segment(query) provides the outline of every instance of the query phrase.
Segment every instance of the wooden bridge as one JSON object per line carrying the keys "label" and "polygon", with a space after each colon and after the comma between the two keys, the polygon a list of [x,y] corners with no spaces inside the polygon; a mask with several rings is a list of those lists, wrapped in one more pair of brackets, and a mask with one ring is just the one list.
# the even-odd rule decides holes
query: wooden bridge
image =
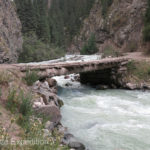
{"label": "wooden bridge", "polygon": [[[124,73],[126,71],[126,67],[125,67],[128,62],[128,59],[124,57],[118,57],[116,58],[109,58],[98,60],[91,61],[73,62],[65,62],[41,64],[37,63],[33,64],[8,64],[2,64],[0,68],[11,69],[15,69],[19,70],[23,73],[30,70],[31,71],[37,71],[40,78],[48,78],[50,77],[64,75],[76,73],[80,73],[82,82],[84,83],[89,81],[92,83],[91,81],[94,81],[93,84],[98,83],[104,81],[111,81],[107,79],[110,78],[114,80],[116,80],[115,76],[117,77]],[[95,77],[96,81],[93,80]]]}

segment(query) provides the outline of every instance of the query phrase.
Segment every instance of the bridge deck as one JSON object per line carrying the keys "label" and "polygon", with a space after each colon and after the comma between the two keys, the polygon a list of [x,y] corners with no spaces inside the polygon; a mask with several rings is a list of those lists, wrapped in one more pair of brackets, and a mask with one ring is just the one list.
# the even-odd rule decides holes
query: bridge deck
{"label": "bridge deck", "polygon": [[28,63],[24,64],[6,64],[0,65],[0,69],[14,69],[22,71],[20,72],[25,72],[29,70],[38,70],[40,76],[47,77],[49,77],[59,75],[64,75],[74,73],[79,73],[92,71],[105,69],[108,68],[117,67],[120,65],[125,65],[128,61],[128,59],[124,57],[118,57],[116,58],[109,58],[98,60],[91,61],[73,62],[61,62],[57,63],[41,64],[37,63],[33,64]]}

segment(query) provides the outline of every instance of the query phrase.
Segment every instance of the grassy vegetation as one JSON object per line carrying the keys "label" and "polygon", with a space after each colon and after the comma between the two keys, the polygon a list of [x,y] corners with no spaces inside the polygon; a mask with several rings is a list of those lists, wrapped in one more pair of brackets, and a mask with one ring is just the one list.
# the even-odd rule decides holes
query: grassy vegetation
{"label": "grassy vegetation", "polygon": [[[47,136],[44,135],[48,133],[43,130],[45,126],[45,122],[49,119],[42,117],[44,116],[38,115],[33,111],[32,106],[32,98],[37,95],[30,96],[32,95],[26,91],[29,89],[22,79],[18,77],[19,72],[14,72],[16,71],[8,70],[10,71],[5,74],[6,75],[0,74],[1,79],[1,83],[7,82],[9,84],[0,84],[0,89],[2,90],[0,93],[1,106],[0,111],[1,118],[0,123],[0,142],[5,142],[5,146],[0,143],[0,149],[3,150],[55,150],[59,149],[60,150],[69,150],[68,147],[62,146],[61,145],[61,140],[62,134],[58,133],[58,131],[57,130],[53,132],[49,132]],[[35,82],[35,77],[31,71],[30,71],[26,77],[26,78],[29,82],[29,83],[33,82],[33,78]],[[20,142],[22,143],[16,143],[10,144],[12,139],[16,139],[16,142]],[[37,140],[43,144],[37,143],[32,143],[37,141]],[[32,142],[31,144],[29,143],[25,144],[21,142],[25,142]],[[33,75],[29,76],[30,72]],[[5,78],[5,76],[6,76],[11,78]]]}
{"label": "grassy vegetation", "polygon": [[150,0],[147,0],[148,4],[148,5],[145,16],[145,24],[143,32],[144,40],[146,41],[150,41]]}
{"label": "grassy vegetation", "polygon": [[0,84],[4,84],[7,83],[12,80],[12,77],[8,71],[0,71]]}
{"label": "grassy vegetation", "polygon": [[88,55],[96,53],[98,50],[98,48],[96,46],[96,42],[95,35],[92,33],[89,38],[88,40],[83,46],[80,53],[83,55],[87,55],[86,54]]}
{"label": "grassy vegetation", "polygon": [[[31,142],[34,141],[39,141],[38,143],[34,143],[22,144],[17,144],[17,143],[13,145],[8,144],[6,145],[0,145],[2,150],[7,150],[11,149],[20,150],[20,149],[25,150],[29,149],[32,150],[43,150],[41,149],[48,150],[55,150],[59,149],[62,150],[69,150],[68,147],[61,145],[61,139],[62,135],[58,133],[57,129],[53,131],[54,132],[48,134],[48,136],[44,136],[44,132],[43,130],[45,122],[45,118],[38,118],[36,114],[35,115],[32,109],[32,105],[31,101],[32,97],[28,93],[27,95],[22,91],[18,91],[14,89],[10,90],[7,100],[8,98],[6,105],[7,109],[11,111],[14,114],[15,118],[12,118],[12,119],[11,123],[16,122],[23,128],[24,132],[22,136],[21,135],[21,139],[23,139],[23,143],[25,141]],[[0,139],[1,141],[10,143],[10,138],[8,134],[8,130],[6,129],[4,130],[0,125]],[[43,143],[41,145],[39,142]]]}
{"label": "grassy vegetation", "polygon": [[117,57],[123,55],[121,53],[115,50],[112,46],[109,45],[104,48],[102,56],[103,58],[111,56],[112,57]]}
{"label": "grassy vegetation", "polygon": [[135,52],[138,48],[138,45],[136,41],[130,41],[129,43],[128,41],[127,50],[127,51],[131,52]]}
{"label": "grassy vegetation", "polygon": [[17,91],[15,89],[11,89],[9,92],[7,99],[6,109],[7,108],[9,110],[13,113],[17,112],[18,108],[19,104],[20,106],[19,101],[19,97],[17,95]]}
{"label": "grassy vegetation", "polygon": [[28,124],[30,116],[32,115],[32,111],[31,98],[30,94],[25,95],[22,91],[17,92],[17,90],[13,89],[12,88],[9,92],[6,105],[6,108],[12,112],[13,113],[18,115],[18,119],[17,119],[18,124],[22,126],[23,127],[26,125],[24,124]]}
{"label": "grassy vegetation", "polygon": [[101,0],[102,10],[102,14],[105,18],[107,14],[107,12],[109,8],[113,2],[113,0]]}
{"label": "grassy vegetation", "polygon": [[[0,145],[0,149],[3,150],[59,150],[68,150],[70,149],[66,146],[60,145],[62,135],[59,134],[57,130],[54,130],[53,133],[46,137],[45,138],[44,134],[42,130],[43,128],[43,124],[37,119],[32,119],[30,123],[30,127],[28,131],[24,134],[22,138],[24,140],[17,141],[15,145],[15,143],[11,144],[11,140],[7,132],[9,130],[2,128],[0,125],[0,136],[1,142],[5,143],[9,143],[6,145]],[[29,143],[24,143],[27,142]]]}
{"label": "grassy vegetation", "polygon": [[24,36],[23,50],[22,53],[20,53],[18,61],[19,63],[36,62],[43,61],[45,60],[56,59],[56,58],[64,56],[65,52],[66,51],[62,48],[59,48],[55,46],[48,44],[45,43],[38,39],[35,34],[31,33],[31,35],[28,35]]}
{"label": "grassy vegetation", "polygon": [[140,81],[142,80],[143,81],[149,81],[150,77],[150,63],[145,61],[135,62],[137,61],[130,61],[127,66],[128,67],[128,71],[130,75],[134,76],[135,78],[136,79]]}
{"label": "grassy vegetation", "polygon": [[28,70],[26,73],[26,77],[25,75],[24,79],[26,82],[28,86],[32,86],[34,82],[36,82],[39,78],[39,77],[36,71],[32,71]]}

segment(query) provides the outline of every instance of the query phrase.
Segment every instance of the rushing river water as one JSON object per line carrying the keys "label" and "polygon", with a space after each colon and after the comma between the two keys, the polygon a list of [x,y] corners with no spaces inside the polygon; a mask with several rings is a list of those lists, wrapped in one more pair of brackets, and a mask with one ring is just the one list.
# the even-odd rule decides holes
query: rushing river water
{"label": "rushing river water", "polygon": [[74,82],[72,86],[68,87],[64,85],[68,82],[70,82],[69,79],[65,80],[64,77],[55,77],[58,83],[59,87],[59,95],[64,102],[64,105],[61,110],[62,114],[62,122],[64,126],[68,127],[69,132],[74,135],[91,150],[150,150],[150,92],[134,91],[120,90],[116,90],[96,91],[96,90],[86,86],[81,86],[80,83]]}

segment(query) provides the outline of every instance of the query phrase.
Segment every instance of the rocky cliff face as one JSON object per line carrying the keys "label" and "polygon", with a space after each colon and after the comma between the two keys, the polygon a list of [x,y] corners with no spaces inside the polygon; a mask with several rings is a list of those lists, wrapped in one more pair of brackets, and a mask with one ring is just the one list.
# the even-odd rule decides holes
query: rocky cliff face
{"label": "rocky cliff face", "polygon": [[79,35],[75,37],[69,49],[73,52],[79,51],[82,47],[85,41],[89,38],[92,33],[94,33],[96,37],[96,42],[97,46],[99,49],[99,51],[104,51],[104,50],[109,48],[117,50],[128,51],[136,51],[142,48],[143,44],[142,39],[143,39],[142,34],[144,22],[143,20],[144,16],[146,10],[147,0],[113,0],[113,1],[112,5],[108,8],[107,13],[105,17],[102,15],[102,5],[101,0],[96,0],[96,1],[92,9],[88,18],[84,20],[83,27],[82,27]]}
{"label": "rocky cliff face", "polygon": [[0,63],[12,63],[16,62],[18,57],[18,53],[21,51],[22,47],[22,41],[23,43],[21,32],[21,24],[19,20],[15,11],[15,7],[13,6],[13,2],[10,0],[0,0]]}

